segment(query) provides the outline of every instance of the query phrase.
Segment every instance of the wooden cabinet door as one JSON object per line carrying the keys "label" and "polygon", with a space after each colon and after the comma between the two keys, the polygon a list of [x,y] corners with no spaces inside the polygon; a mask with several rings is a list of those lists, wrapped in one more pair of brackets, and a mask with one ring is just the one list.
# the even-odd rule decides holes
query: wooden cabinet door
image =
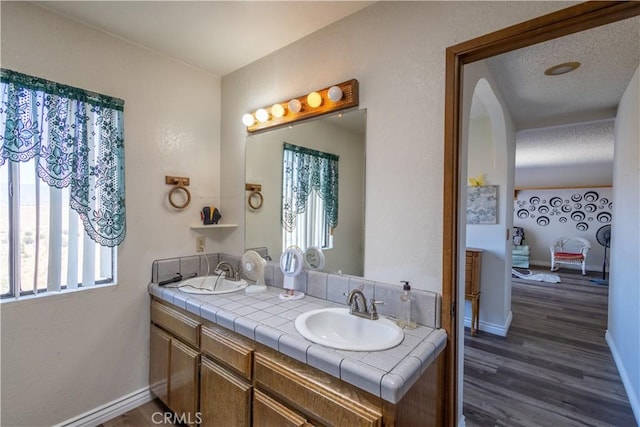
{"label": "wooden cabinet door", "polygon": [[171,347],[171,337],[167,334],[155,326],[151,326],[150,333],[150,353],[149,382],[152,393],[160,399],[165,405],[169,406],[169,395],[168,391],[169,381],[169,358]]}
{"label": "wooden cabinet door", "polygon": [[198,352],[175,339],[171,340],[169,391],[169,408],[174,411],[176,415],[184,417],[189,420],[196,420],[198,409],[199,385],[199,362],[200,356]]}
{"label": "wooden cabinet door", "polygon": [[201,392],[200,399],[201,427],[210,426],[244,426],[249,427],[251,423],[251,385],[246,381],[233,374],[203,356],[201,363]]}
{"label": "wooden cabinet door", "polygon": [[311,426],[306,419],[280,403],[272,399],[257,389],[254,390],[253,407],[253,427],[270,427],[274,426],[285,427],[304,427]]}

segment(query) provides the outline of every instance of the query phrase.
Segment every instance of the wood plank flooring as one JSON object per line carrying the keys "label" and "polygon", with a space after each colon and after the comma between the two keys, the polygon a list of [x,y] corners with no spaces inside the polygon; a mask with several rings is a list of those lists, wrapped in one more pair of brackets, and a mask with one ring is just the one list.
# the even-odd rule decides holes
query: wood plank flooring
{"label": "wood plank flooring", "polygon": [[[512,324],[507,337],[500,337],[480,331],[475,337],[471,337],[469,329],[465,331],[464,412],[466,427],[487,426],[532,427],[597,426],[633,427],[637,426],[619,375],[605,339],[607,320],[608,287],[592,283],[588,279],[602,277],[598,272],[585,277],[575,270],[561,269],[555,273],[560,275],[562,283],[556,284],[512,278]],[[549,272],[545,267],[531,267],[534,272]]]}
{"label": "wood plank flooring", "polygon": [[161,426],[165,427],[170,426],[181,426],[181,424],[174,424],[168,419],[164,419],[164,414],[170,412],[160,400],[156,399],[133,409],[96,427],[142,427]]}

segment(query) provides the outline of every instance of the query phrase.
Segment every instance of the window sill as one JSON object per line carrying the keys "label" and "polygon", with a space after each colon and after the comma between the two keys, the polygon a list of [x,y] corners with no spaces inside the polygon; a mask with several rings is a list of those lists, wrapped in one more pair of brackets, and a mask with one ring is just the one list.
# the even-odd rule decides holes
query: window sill
{"label": "window sill", "polygon": [[117,283],[108,283],[104,284],[101,284],[89,287],[82,287],[75,289],[69,289],[61,291],[49,291],[43,292],[33,295],[27,295],[19,297],[8,297],[0,299],[0,305],[9,305],[21,302],[42,300],[48,297],[58,296],[72,294],[85,291],[101,289],[110,287],[117,286]]}

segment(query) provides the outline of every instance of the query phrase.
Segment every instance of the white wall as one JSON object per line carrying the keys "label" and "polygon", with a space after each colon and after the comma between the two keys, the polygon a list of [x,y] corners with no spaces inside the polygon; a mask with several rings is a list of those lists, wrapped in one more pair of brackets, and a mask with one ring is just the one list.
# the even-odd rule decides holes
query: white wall
{"label": "white wall", "polygon": [[[234,166],[243,163],[246,132],[239,118],[246,112],[351,78],[360,80],[360,106],[367,109],[367,154],[365,241],[365,274],[367,278],[394,284],[409,279],[416,288],[440,292],[442,287],[442,212],[444,87],[445,75],[445,50],[447,46],[568,6],[568,3],[544,2],[379,2],[235,72],[222,78],[222,190],[225,201],[239,215],[244,209],[243,173]],[[234,235],[233,249],[238,252],[244,247],[243,238]]]}
{"label": "white wall", "polygon": [[[195,234],[189,230],[189,224],[199,222],[198,210],[202,205],[219,203],[219,150],[220,84],[218,78],[58,16],[27,2],[2,2],[1,41],[2,67],[124,99],[127,217],[128,233],[118,252],[118,286],[1,304],[2,335],[1,406],[2,426],[44,426],[62,422],[148,385],[148,341],[149,319],[147,285],[150,280],[151,263],[153,259],[192,254],[195,248]],[[164,174],[190,176],[193,201],[190,207],[179,212],[170,209],[167,200],[168,187],[164,183]],[[211,237],[206,243],[213,252],[222,244]],[[223,220],[228,218],[222,204]]]}
{"label": "white wall", "polygon": [[637,421],[640,425],[640,327],[640,248],[640,223],[639,219],[640,205],[640,131],[638,118],[640,114],[640,67],[635,73],[625,92],[619,105],[615,128],[614,213],[615,220],[612,225],[611,267],[609,293],[609,310],[607,339],[622,378]]}
{"label": "white wall", "polygon": [[[472,178],[484,173],[485,184],[498,186],[497,224],[466,224],[466,247],[483,248],[481,278],[481,297],[479,326],[482,330],[502,336],[506,336],[511,320],[511,260],[510,256],[511,242],[506,238],[506,234],[512,223],[510,196],[513,192],[513,182],[515,150],[515,131],[508,109],[489,71],[484,63],[465,65],[465,75],[464,86],[467,91],[463,102],[468,102],[469,91],[473,90],[472,102],[481,102],[486,109],[486,117],[469,120],[468,131],[464,134],[468,152],[466,157],[468,176]],[[470,323],[470,302],[465,302],[465,323]],[[467,104],[463,104],[464,111],[468,113]],[[462,129],[467,129],[466,122]]]}

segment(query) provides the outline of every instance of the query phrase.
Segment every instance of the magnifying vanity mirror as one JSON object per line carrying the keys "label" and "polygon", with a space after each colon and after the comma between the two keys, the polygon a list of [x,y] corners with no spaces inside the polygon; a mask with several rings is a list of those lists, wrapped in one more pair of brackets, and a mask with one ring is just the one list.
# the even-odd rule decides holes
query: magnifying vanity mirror
{"label": "magnifying vanity mirror", "polygon": [[[317,262],[313,268],[327,272],[363,276],[364,268],[365,161],[366,110],[356,110],[298,123],[292,126],[248,135],[246,144],[245,182],[260,184],[263,202],[257,210],[245,200],[245,248],[266,248],[267,254],[274,260],[280,259],[283,249],[295,244],[305,254],[308,249],[314,247],[320,249],[324,257],[324,266],[319,265],[320,257],[316,256]],[[337,202],[327,209],[324,204],[329,202],[323,191],[304,188],[306,203],[296,216],[285,214],[287,228],[282,225],[283,197],[293,190],[284,181],[291,173],[292,167],[284,157],[285,147],[298,153],[309,153],[337,161]],[[334,227],[328,226],[327,211],[333,216],[337,209],[337,223]]]}

